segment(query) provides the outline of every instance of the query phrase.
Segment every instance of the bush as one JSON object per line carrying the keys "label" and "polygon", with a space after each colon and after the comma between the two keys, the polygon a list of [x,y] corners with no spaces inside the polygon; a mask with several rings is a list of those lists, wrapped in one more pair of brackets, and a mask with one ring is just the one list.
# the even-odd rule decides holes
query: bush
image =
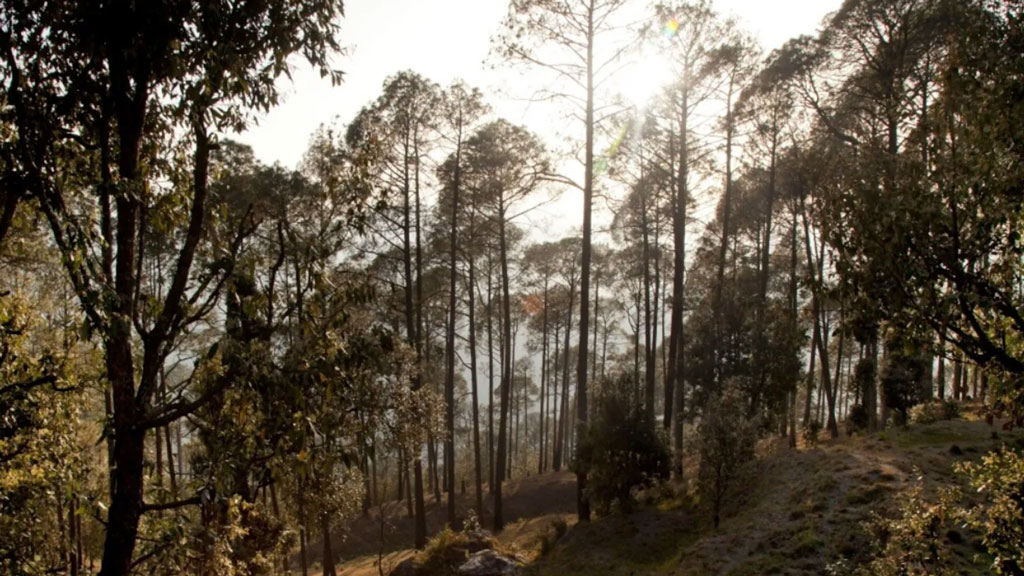
{"label": "bush", "polygon": [[706,403],[699,431],[700,463],[698,475],[700,493],[705,501],[710,504],[714,528],[718,528],[723,504],[727,495],[738,478],[743,465],[755,458],[757,421],[743,417],[747,409],[747,402],[739,388],[729,382],[721,394],[711,396]]}
{"label": "bush", "polygon": [[429,541],[427,546],[417,559],[419,566],[417,573],[423,576],[446,574],[454,573],[455,569],[465,562],[471,554],[484,549],[496,549],[496,542],[489,534],[479,529],[477,524],[477,531],[456,531],[447,526]]}
{"label": "bush", "polygon": [[876,518],[871,527],[879,553],[870,564],[857,575],[954,574],[951,545],[964,542],[964,537],[956,527],[961,526],[972,533],[979,534],[991,560],[990,568],[993,574],[1024,575],[1024,455],[1006,446],[983,457],[981,461],[955,464],[955,471],[966,476],[969,484],[983,499],[979,502],[968,501],[958,489],[944,490],[936,504],[922,499],[920,485],[916,486],[899,507],[896,518]]}
{"label": "bush", "polygon": [[895,423],[904,426],[908,421],[908,413],[911,408],[928,399],[931,394],[931,383],[928,377],[930,357],[922,353],[923,345],[912,339],[907,344],[893,336],[889,342],[890,353],[881,377],[882,391],[887,406],[892,410]]}
{"label": "bush", "polygon": [[544,556],[548,554],[553,550],[554,544],[566,534],[568,527],[566,520],[562,517],[558,517],[550,523],[549,527],[543,533],[540,540],[540,555]]}
{"label": "bush", "polygon": [[596,412],[585,441],[580,447],[580,458],[588,467],[588,491],[591,501],[599,513],[607,513],[614,508],[629,512],[634,502],[633,490],[650,486],[658,480],[668,477],[670,461],[669,449],[664,439],[656,430],[655,423],[648,418],[640,407],[632,405],[630,388],[631,382],[627,377],[607,383],[601,396],[597,399]]}
{"label": "bush", "polygon": [[928,424],[943,420],[950,420],[959,417],[960,413],[959,404],[950,400],[945,401],[937,401],[920,404],[911,408],[909,415],[911,422],[918,424]]}
{"label": "bush", "polygon": [[992,569],[997,574],[1024,575],[1024,455],[1006,446],[983,457],[980,463],[961,463],[956,466],[956,470],[967,475],[971,485],[985,499],[981,504],[968,508],[961,513],[967,526],[981,532],[986,549],[992,557]]}
{"label": "bush", "polygon": [[847,417],[848,431],[852,432],[857,431],[864,431],[869,427],[870,421],[870,416],[866,407],[860,404],[852,406]]}
{"label": "bush", "polygon": [[821,422],[817,420],[811,420],[807,425],[802,428],[801,435],[806,445],[812,446],[817,444],[819,436],[819,434],[823,427]]}
{"label": "bush", "polygon": [[856,572],[860,576],[903,576],[909,574],[953,575],[957,573],[954,569],[951,550],[945,540],[946,527],[952,519],[952,499],[957,496],[950,491],[937,506],[922,499],[920,482],[914,486],[909,495],[900,505],[896,518],[886,518],[876,515],[869,526],[878,554],[870,563]]}

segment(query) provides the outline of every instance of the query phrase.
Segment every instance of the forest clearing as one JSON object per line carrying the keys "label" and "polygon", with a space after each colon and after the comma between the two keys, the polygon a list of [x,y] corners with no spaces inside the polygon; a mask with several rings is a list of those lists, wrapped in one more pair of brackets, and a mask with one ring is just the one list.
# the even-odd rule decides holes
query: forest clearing
{"label": "forest clearing", "polygon": [[10,0],[0,13],[0,576],[159,576],[611,574],[824,574],[842,576],[1024,572],[1024,0],[791,0],[774,8],[753,0],[476,0],[453,7],[419,0]]}

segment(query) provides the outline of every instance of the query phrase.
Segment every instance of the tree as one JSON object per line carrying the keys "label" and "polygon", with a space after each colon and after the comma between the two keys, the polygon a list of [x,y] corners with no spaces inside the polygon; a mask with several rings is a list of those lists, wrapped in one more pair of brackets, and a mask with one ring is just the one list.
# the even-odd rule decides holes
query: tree
{"label": "tree", "polygon": [[[763,214],[758,225],[762,230],[758,237],[760,277],[759,300],[757,312],[757,342],[755,348],[757,372],[757,384],[752,401],[752,411],[756,412],[762,395],[767,393],[769,372],[768,365],[776,355],[768,353],[769,341],[769,288],[771,273],[771,250],[774,228],[774,215],[780,195],[779,186],[779,169],[780,159],[785,153],[785,139],[792,133],[793,95],[790,85],[778,76],[773,66],[773,57],[769,57],[767,63],[757,74],[741,95],[738,105],[739,112],[753,128],[750,144],[761,163],[766,163],[767,181],[763,183]],[[791,305],[789,309],[788,332],[793,333],[797,326],[796,307]],[[775,374],[792,383],[794,391],[796,379],[788,376],[796,376],[799,371],[798,367],[787,375],[784,371]],[[783,415],[788,407],[784,401],[782,407]],[[796,222],[794,218],[790,229],[794,231]],[[791,279],[795,279],[795,270],[791,270]],[[795,266],[791,257],[791,268]],[[789,239],[793,243],[793,233]],[[790,290],[795,290],[795,284]]]}
{"label": "tree", "polygon": [[[438,86],[413,72],[402,72],[386,80],[382,95],[373,106],[364,110],[350,126],[347,138],[351,146],[362,151],[366,159],[375,168],[376,178],[371,184],[383,198],[397,193],[401,201],[398,208],[385,204],[377,214],[382,225],[377,232],[381,242],[399,252],[401,260],[402,312],[404,317],[407,341],[416,352],[418,369],[413,377],[412,386],[416,390],[423,386],[428,365],[424,360],[430,349],[424,333],[423,265],[421,176],[425,177],[423,166],[429,152],[431,132],[436,122],[435,114],[440,98]],[[423,486],[422,458],[418,447],[414,447],[411,456],[413,462],[415,511],[415,546],[420,549],[426,545],[426,525]],[[433,442],[431,438],[428,442],[432,450]]]}
{"label": "tree", "polygon": [[[449,524],[455,525],[455,430],[454,419],[455,397],[455,356],[457,261],[457,250],[459,214],[463,209],[460,203],[462,180],[462,154],[465,135],[469,133],[475,120],[486,112],[480,92],[460,84],[455,84],[446,91],[443,99],[444,111],[453,133],[451,138],[455,149],[446,166],[442,167],[444,179],[450,191],[449,278],[448,324],[446,339],[446,374],[445,385],[446,419],[445,459],[446,469],[446,484],[448,491],[447,511]],[[481,487],[476,390],[474,385],[473,423],[476,472],[476,491],[479,509],[481,505]]]}
{"label": "tree", "polygon": [[711,510],[714,528],[718,529],[722,509],[728,495],[735,486],[744,465],[753,459],[756,437],[756,423],[749,419],[734,417],[745,410],[745,400],[737,388],[728,383],[721,392],[715,392],[709,397],[705,406],[699,432],[700,467],[698,475],[700,492],[706,497]]}
{"label": "tree", "polygon": [[671,312],[665,373],[663,427],[672,430],[675,459],[673,473],[681,478],[683,472],[682,439],[685,393],[683,376],[686,371],[685,345],[686,267],[688,207],[692,200],[692,173],[704,154],[698,144],[691,121],[698,107],[712,96],[717,86],[717,55],[721,43],[727,39],[726,30],[707,2],[660,4],[655,8],[656,22],[669,22],[671,30],[664,50],[668,55],[676,82],[666,87],[655,107],[656,116],[663,126],[662,151],[655,154],[658,162],[667,168],[670,188],[671,224],[673,248],[672,271]]}
{"label": "tree", "polygon": [[[1015,376],[1024,372],[1019,346],[1014,345],[1022,332],[1019,291],[1012,288],[1022,275],[1012,255],[1021,250],[1014,223],[1020,221],[1021,203],[1009,199],[1020,187],[1021,175],[1016,166],[1014,147],[1020,138],[1013,119],[1019,110],[1005,107],[1005,98],[1021,89],[1014,71],[1020,69],[1019,59],[1006,58],[1006,51],[1019,40],[1020,32],[1011,22],[1020,15],[1020,5],[997,8],[984,2],[950,6],[940,3],[914,3],[896,23],[903,27],[892,31],[908,38],[896,79],[899,83],[886,101],[887,139],[880,143],[864,139],[865,150],[885,150],[881,184],[876,179],[831,195],[829,219],[847,218],[851,225],[831,230],[830,238],[843,252],[842,275],[862,289],[879,307],[879,313],[896,319],[929,324],[943,341],[951,343],[975,362]],[[926,63],[941,70],[929,108],[919,106],[910,97],[922,91],[915,72]],[[863,77],[884,79],[883,71],[866,67]],[[1019,386],[1010,386],[1010,395],[1020,399]],[[877,211],[883,208],[891,217],[883,220]]]}
{"label": "tree", "polygon": [[[614,64],[625,49],[607,46],[598,41],[616,31],[614,17],[626,5],[626,0],[588,0],[572,5],[533,0],[513,0],[503,33],[495,40],[503,58],[540,68],[555,75],[556,83],[549,95],[569,101],[575,112],[582,114],[584,126],[583,163],[584,180],[582,185],[576,184],[583,194],[582,259],[580,288],[579,349],[577,368],[577,421],[581,437],[585,432],[588,420],[587,403],[587,373],[589,325],[592,211],[595,171],[594,153],[595,119],[595,93],[604,78],[611,74]],[[589,505],[585,495],[586,467],[580,464],[577,468],[577,499],[579,520],[590,520]],[[566,56],[553,56],[549,60],[545,54],[545,47],[553,47]]]}
{"label": "tree", "polygon": [[513,374],[511,296],[509,278],[509,222],[518,215],[514,210],[516,204],[535,191],[549,170],[543,147],[533,134],[502,120],[485,124],[465,143],[465,165],[462,173],[466,191],[475,198],[475,202],[498,228],[500,274],[502,298],[502,338],[503,342],[502,375],[496,470],[492,489],[494,497],[494,527],[497,532],[503,528],[501,485],[505,477],[508,453],[508,415]]}
{"label": "tree", "polygon": [[[540,306],[538,311],[535,303],[532,307],[531,331],[540,332],[541,370],[540,393],[538,473],[543,473],[547,467],[548,419],[553,410],[548,399],[551,395],[549,386],[550,376],[553,372],[557,372],[557,367],[554,362],[550,362],[549,350],[550,332],[555,322],[552,312],[552,282],[557,271],[557,243],[539,243],[526,247],[523,254],[524,267],[534,275],[534,282],[540,284],[534,288],[540,290]],[[536,293],[532,298],[537,298]]]}
{"label": "tree", "polygon": [[650,486],[654,483],[668,478],[671,459],[669,449],[653,424],[647,421],[647,412],[631,400],[630,378],[624,373],[615,379],[607,382],[597,398],[595,419],[587,437],[581,440],[581,451],[586,452],[591,468],[589,491],[599,511],[606,514],[614,507],[629,512],[633,502],[633,490]]}
{"label": "tree", "polygon": [[[102,7],[22,5],[4,7],[3,74],[6,90],[5,122],[13,127],[20,146],[4,148],[7,181],[39,203],[90,328],[102,336],[113,410],[112,496],[103,555],[103,576],[125,575],[130,572],[141,515],[153,508],[143,501],[144,443],[146,432],[191,413],[209,399],[179,389],[168,403],[157,399],[157,377],[175,342],[216,300],[246,229],[218,245],[203,237],[208,214],[209,163],[217,132],[246,126],[248,107],[267,109],[277,101],[276,78],[287,71],[286,57],[300,51],[314,67],[337,82],[341,75],[328,69],[330,54],[339,48],[335,35],[342,3],[328,0],[295,4],[225,5],[221,3],[113,2]],[[145,279],[147,251],[139,239],[162,231],[152,224],[161,220],[181,223],[186,233],[169,239],[177,254],[171,281],[163,294],[145,294],[137,288]],[[187,146],[188,161],[175,163],[171,146],[156,146],[161,139]],[[153,185],[160,177],[172,182],[170,191]]]}
{"label": "tree", "polygon": [[920,335],[892,333],[887,342],[888,352],[881,376],[882,393],[887,407],[896,412],[895,422],[904,426],[908,421],[908,411],[914,406],[929,399],[931,395],[931,357],[920,352],[923,348]]}

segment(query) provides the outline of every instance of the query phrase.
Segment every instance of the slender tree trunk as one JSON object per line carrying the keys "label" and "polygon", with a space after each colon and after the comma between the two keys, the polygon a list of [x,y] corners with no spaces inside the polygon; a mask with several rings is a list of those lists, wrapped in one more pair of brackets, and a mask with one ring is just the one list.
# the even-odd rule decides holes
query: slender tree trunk
{"label": "slender tree trunk", "polygon": [[570,283],[568,318],[565,330],[565,338],[563,346],[562,400],[560,417],[561,425],[558,438],[559,445],[560,463],[565,465],[569,456],[568,448],[568,439],[571,434],[570,428],[571,424],[569,417],[569,402],[570,398],[569,391],[570,374],[569,370],[570,360],[570,339],[575,297],[574,284]]}
{"label": "slender tree trunk", "polygon": [[164,444],[162,440],[161,427],[153,428],[153,440],[155,455],[155,464],[150,477],[155,477],[155,484],[159,487],[163,487],[164,464],[163,461],[163,448]]}
{"label": "slender tree trunk", "polygon": [[936,381],[938,399],[945,400],[946,377],[945,362],[945,343],[940,339],[938,343],[939,347],[937,374],[937,383]]}
{"label": "slender tree trunk", "polygon": [[[641,397],[641,363],[640,359],[641,343],[640,330],[644,330],[645,345],[644,350],[645,367],[648,366],[647,361],[650,337],[649,323],[645,323],[641,315],[644,307],[643,300],[643,295],[639,289],[634,295],[634,306],[635,312],[633,338],[634,363],[633,370],[633,402],[636,407],[643,407],[649,423],[653,429],[654,424],[653,415],[653,404],[646,401],[646,374],[644,374],[644,395]],[[645,402],[640,402],[643,396]]]}
{"label": "slender tree trunk", "polygon": [[[588,431],[588,405],[587,401],[588,379],[587,363],[588,357],[589,307],[592,248],[591,244],[592,226],[591,220],[594,172],[594,7],[591,2],[587,10],[586,33],[586,65],[585,144],[582,240],[582,249],[580,295],[579,343],[577,368],[576,427],[578,439],[584,438]],[[586,480],[589,463],[582,461],[578,453],[576,461],[577,481],[577,508],[579,521],[589,521],[591,516],[589,500],[586,493]]]}
{"label": "slender tree trunk", "polygon": [[487,435],[488,449],[488,478],[489,490],[493,495],[495,487],[494,444],[494,389],[495,385],[494,374],[493,317],[493,287],[492,276],[493,268],[490,249],[488,251],[487,292],[488,303],[486,307],[487,319],[488,373],[489,380],[488,399],[488,431]]}
{"label": "slender tree trunk", "polygon": [[[791,244],[790,251],[789,305],[790,327],[795,333],[797,329],[799,320],[797,280],[798,252],[797,247],[798,239],[796,202],[794,201],[791,208],[791,214],[792,220],[791,224],[790,237]],[[797,377],[795,374],[789,393],[789,446],[795,449],[797,437],[796,426]]]}
{"label": "slender tree trunk", "polygon": [[507,430],[510,395],[513,376],[511,366],[512,359],[510,293],[507,254],[506,224],[504,210],[504,205],[499,206],[499,230],[501,278],[502,287],[503,339],[506,344],[503,350],[503,361],[497,463],[497,469],[495,477],[495,485],[492,490],[494,497],[494,531],[499,532],[504,528],[504,522],[502,500],[502,485],[505,474],[507,443]]}
{"label": "slender tree trunk", "polygon": [[[828,405],[827,422],[826,426],[832,439],[837,438],[839,434],[835,414],[835,401],[830,383],[829,356],[827,348],[827,334],[819,328],[818,348],[821,365],[823,387]],[[820,273],[823,257],[816,264],[811,251],[811,241],[806,211],[803,211],[803,222],[805,234],[805,248],[809,269],[813,277],[812,282],[812,310],[816,324],[821,324],[824,320],[824,313],[821,306],[820,288],[822,280]]]}
{"label": "slender tree trunk", "polygon": [[962,386],[963,365],[960,352],[958,351],[954,353],[953,376],[952,393],[954,400],[958,401],[962,400],[961,390]]}
{"label": "slender tree trunk", "polygon": [[722,229],[713,299],[713,309],[715,320],[715,330],[717,342],[715,348],[716,352],[715,369],[717,386],[722,387],[724,374],[724,353],[721,348],[725,344],[724,310],[723,293],[725,278],[725,268],[730,237],[732,192],[732,148],[735,126],[733,117],[734,113],[732,99],[734,87],[734,78],[730,76],[728,84],[725,125],[726,134],[725,149],[725,177],[722,215],[721,219]]}
{"label": "slender tree trunk", "polygon": [[323,568],[322,576],[337,576],[331,539],[330,520],[326,514],[321,514],[321,530],[323,541],[323,556],[322,560]]}
{"label": "slender tree trunk", "polygon": [[78,517],[78,498],[77,494],[73,490],[68,501],[68,568],[70,576],[77,576],[79,572],[81,558],[80,556],[81,550],[76,547],[76,543],[80,541]]}
{"label": "slender tree trunk", "polygon": [[299,530],[300,560],[301,572],[303,576],[308,576],[308,558],[307,547],[308,542],[307,519],[305,508],[305,504],[304,491],[303,493],[300,481],[299,506]]}
{"label": "slender tree trunk", "polygon": [[[654,398],[655,394],[656,328],[657,324],[654,320],[654,310],[652,306],[651,250],[649,237],[648,186],[644,185],[641,191],[641,226],[643,287],[644,337],[644,358],[645,362],[644,375],[644,407],[650,425],[654,427],[655,419]],[[643,178],[643,159],[641,155],[641,181]],[[640,324],[638,317],[637,331],[639,334]],[[635,346],[639,349],[639,337]]]}
{"label": "slender tree trunk", "polygon": [[475,311],[476,307],[475,292],[475,257],[471,255],[468,259],[468,298],[470,362],[471,380],[473,444],[474,458],[474,476],[476,503],[476,510],[479,518],[483,516],[482,475],[479,418],[479,402],[477,362],[476,319]]}
{"label": "slender tree trunk", "polygon": [[683,479],[683,426],[685,355],[685,327],[684,322],[685,292],[686,240],[689,165],[688,130],[688,90],[683,90],[679,111],[678,158],[676,167],[672,223],[673,227],[674,257],[672,288],[672,304],[670,346],[665,382],[665,427],[672,429],[673,449],[673,473],[677,479]]}
{"label": "slender tree trunk", "polygon": [[559,374],[560,348],[561,342],[560,335],[561,325],[556,325],[554,337],[555,349],[552,365],[553,378],[552,387],[552,407],[551,411],[552,415],[553,441],[551,442],[552,462],[552,467],[556,472],[561,470],[561,457],[560,426],[562,425],[561,410],[561,405],[559,402]]}
{"label": "slender tree trunk", "polygon": [[813,326],[809,357],[809,366],[807,375],[805,400],[803,418],[803,427],[806,429],[810,427],[812,421],[811,414],[812,399],[814,392],[814,386],[815,364],[817,355],[815,354],[820,336],[820,326],[818,321],[814,321]]}
{"label": "slender tree trunk", "polygon": [[590,371],[590,376],[592,380],[596,380],[597,376],[597,358],[599,329],[600,323],[599,319],[600,303],[600,273],[594,274],[594,297],[593,328],[593,348],[590,360],[591,364]]}
{"label": "slender tree trunk", "polygon": [[454,484],[455,477],[454,444],[455,437],[454,416],[455,395],[454,391],[455,369],[455,344],[457,297],[456,291],[457,269],[457,239],[461,166],[461,146],[456,146],[455,163],[452,193],[452,209],[451,213],[449,257],[450,261],[449,278],[449,297],[448,326],[446,342],[446,373],[445,390],[446,412],[445,465],[446,469],[448,496],[447,507],[447,521],[452,526],[456,525],[455,493]]}
{"label": "slender tree trunk", "polygon": [[[518,427],[519,405],[516,386],[515,385],[515,342],[517,334],[517,323],[513,323],[510,331],[511,337],[508,341],[508,349],[509,359],[507,364],[510,375],[508,379],[509,387],[510,409],[509,416],[508,433],[506,436],[508,444],[506,448],[506,452],[508,459],[506,470],[505,479],[510,480],[512,476],[513,455],[516,448],[515,442],[518,432]],[[511,420],[514,416],[515,420]]]}
{"label": "slender tree trunk", "polygon": [[538,475],[546,470],[546,433],[547,383],[549,374],[548,363],[548,354],[549,336],[548,331],[549,279],[545,274],[543,293],[542,330],[541,376],[538,437],[539,441],[538,458]]}
{"label": "slender tree trunk", "polygon": [[765,223],[761,245],[759,301],[757,322],[758,326],[758,364],[757,369],[759,380],[759,385],[754,395],[752,403],[752,411],[755,415],[759,409],[758,403],[762,395],[766,393],[768,376],[766,350],[768,341],[767,326],[768,292],[770,273],[770,257],[774,204],[776,192],[776,164],[778,127],[776,115],[773,111],[772,119],[769,170],[769,183],[767,193],[765,212]]}
{"label": "slender tree trunk", "polygon": [[[279,504],[276,487],[276,482],[272,480],[269,486],[271,501],[271,507],[274,518],[283,525],[286,525],[286,520],[282,514]],[[290,574],[289,557],[289,550],[284,550],[281,555],[282,569],[285,574]]]}

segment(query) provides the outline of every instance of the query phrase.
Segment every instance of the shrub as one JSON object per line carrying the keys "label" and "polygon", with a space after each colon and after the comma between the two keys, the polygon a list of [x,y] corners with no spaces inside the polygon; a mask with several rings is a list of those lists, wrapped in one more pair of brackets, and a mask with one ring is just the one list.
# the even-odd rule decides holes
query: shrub
{"label": "shrub", "polygon": [[870,421],[870,416],[867,409],[861,404],[857,404],[852,406],[847,417],[847,428],[848,432],[864,431],[869,427]]}
{"label": "shrub", "polygon": [[931,383],[928,377],[930,357],[920,352],[922,345],[912,338],[906,344],[894,336],[889,342],[890,353],[881,377],[882,391],[886,404],[893,412],[893,417],[896,424],[903,425],[907,423],[909,410],[916,405],[928,399],[931,393]]}
{"label": "shrub", "polygon": [[805,444],[812,446],[817,444],[819,436],[819,434],[823,427],[821,422],[817,420],[812,420],[805,426],[804,426],[801,432]]}
{"label": "shrub", "polygon": [[585,442],[580,446],[580,458],[588,467],[588,492],[597,512],[608,513],[614,506],[626,512],[633,506],[633,490],[653,485],[657,480],[667,478],[670,464],[670,453],[664,438],[657,432],[655,424],[645,415],[645,411],[631,402],[631,381],[627,378],[620,378],[603,386],[602,395],[597,399],[596,413]]}
{"label": "shrub", "polygon": [[932,504],[922,499],[920,482],[912,488],[908,497],[900,503],[896,518],[886,518],[876,515],[869,526],[878,554],[868,565],[857,571],[858,576],[903,576],[909,574],[920,574],[949,575],[955,574],[950,549],[944,538],[947,524],[951,519],[952,500],[956,494],[952,492],[947,493],[939,504]]}
{"label": "shrub", "polygon": [[710,504],[713,522],[716,530],[719,524],[722,506],[728,493],[737,479],[743,465],[755,458],[757,421],[743,417],[747,409],[747,403],[738,387],[729,382],[722,394],[710,396],[706,403],[699,431],[700,463],[698,475],[699,489],[704,500]]}
{"label": "shrub", "polygon": [[1004,447],[983,457],[980,462],[957,463],[956,470],[967,475],[970,483],[985,499],[982,503],[963,510],[961,515],[966,524],[982,534],[984,543],[993,560],[992,569],[997,574],[1024,575],[1024,455],[1008,447]]}
{"label": "shrub", "polygon": [[943,491],[937,503],[926,502],[921,496],[920,485],[916,486],[899,507],[896,517],[889,519],[877,517],[871,526],[879,553],[869,566],[857,573],[866,575],[953,574],[951,545],[964,542],[964,537],[954,525],[962,526],[972,533],[979,534],[991,560],[992,574],[1024,575],[1024,455],[1006,446],[981,458],[980,462],[957,463],[954,470],[966,476],[969,484],[982,498],[981,502],[971,503],[957,489]]}
{"label": "shrub", "polygon": [[480,550],[496,548],[496,542],[489,534],[479,529],[477,524],[477,530],[454,531],[448,526],[429,541],[425,549],[418,557],[419,569],[417,573],[423,576],[427,576],[453,573],[470,555]]}
{"label": "shrub", "polygon": [[959,416],[959,404],[953,401],[935,401],[917,405],[910,409],[909,417],[911,422],[918,424],[928,424],[943,420],[950,420]]}
{"label": "shrub", "polygon": [[552,521],[541,537],[540,542],[540,555],[543,556],[549,554],[553,550],[554,544],[566,534],[568,527],[566,520],[561,516]]}

